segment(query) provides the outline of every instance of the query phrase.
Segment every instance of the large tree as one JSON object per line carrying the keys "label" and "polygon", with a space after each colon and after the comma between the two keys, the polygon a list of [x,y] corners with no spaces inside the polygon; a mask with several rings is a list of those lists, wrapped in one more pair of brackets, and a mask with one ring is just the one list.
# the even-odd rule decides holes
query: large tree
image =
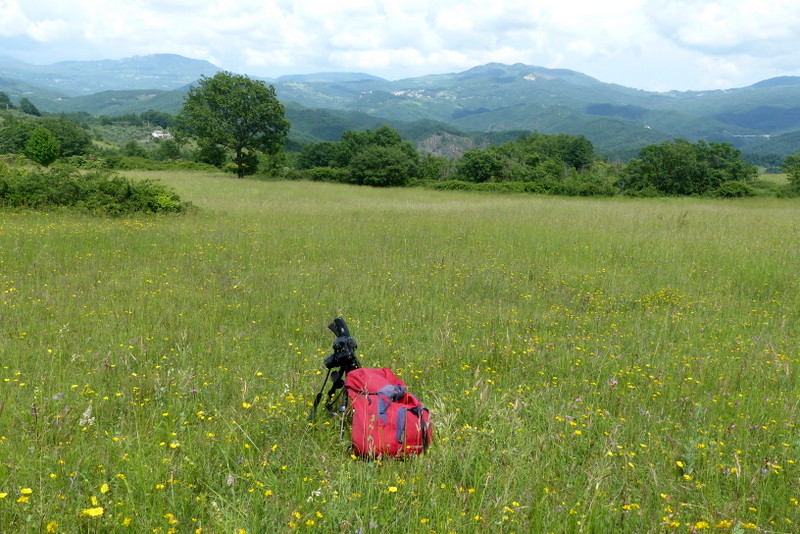
{"label": "large tree", "polygon": [[191,87],[177,118],[180,128],[197,138],[204,147],[216,146],[232,150],[237,168],[237,174],[241,179],[246,173],[246,163],[258,151],[273,155],[282,150],[290,125],[284,116],[284,107],[276,97],[274,87],[248,77],[227,72],[220,72],[212,77],[201,76],[198,86]]}

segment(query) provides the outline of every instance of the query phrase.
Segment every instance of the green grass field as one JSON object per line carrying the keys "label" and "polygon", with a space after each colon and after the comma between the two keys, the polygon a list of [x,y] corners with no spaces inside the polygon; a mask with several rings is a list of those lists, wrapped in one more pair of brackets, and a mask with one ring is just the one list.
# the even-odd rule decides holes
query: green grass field
{"label": "green grass field", "polygon": [[[107,219],[61,213],[0,212],[0,532],[183,533],[345,532],[349,533],[796,532],[800,529],[800,387],[797,376],[800,354],[800,202],[796,200],[586,199],[375,189],[302,182],[260,182],[202,173],[151,173],[200,208],[188,215]],[[326,326],[339,314],[347,320],[365,366],[392,367],[432,411],[436,440],[428,455],[413,460],[369,462],[352,458],[335,422],[305,423],[334,338]]]}

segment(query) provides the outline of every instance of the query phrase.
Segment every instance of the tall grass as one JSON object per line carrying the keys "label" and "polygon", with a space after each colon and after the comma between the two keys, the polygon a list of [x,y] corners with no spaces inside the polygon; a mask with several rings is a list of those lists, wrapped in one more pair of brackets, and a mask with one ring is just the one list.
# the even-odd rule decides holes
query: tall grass
{"label": "tall grass", "polygon": [[[2,212],[0,220],[0,531],[43,532],[519,532],[795,532],[800,518],[800,440],[797,427],[799,321],[797,200],[594,200],[358,188],[317,183],[245,181],[203,173],[152,174],[200,208],[198,214],[108,219],[56,213]],[[393,367],[433,412],[437,440],[428,455],[414,460],[370,462],[353,459],[335,421],[306,425],[309,404],[325,376],[319,371],[334,339],[325,326],[339,314],[347,319],[364,365]]]}

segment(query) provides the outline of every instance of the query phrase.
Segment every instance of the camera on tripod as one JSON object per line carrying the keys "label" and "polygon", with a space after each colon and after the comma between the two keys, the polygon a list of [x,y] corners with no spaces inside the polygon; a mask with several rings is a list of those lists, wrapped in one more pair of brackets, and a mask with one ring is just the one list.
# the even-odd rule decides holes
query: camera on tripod
{"label": "camera on tripod", "polygon": [[[339,317],[328,327],[337,337],[333,344],[333,353],[324,359],[324,364],[328,371],[322,386],[314,401],[308,420],[312,422],[316,416],[316,410],[322,398],[322,393],[329,377],[332,383],[331,387],[327,393],[325,407],[333,415],[343,415],[346,409],[347,396],[342,394],[342,388],[344,387],[346,374],[361,367],[355,352],[357,345],[356,340],[350,336],[349,330],[343,318]],[[337,401],[340,397],[342,399],[337,408]]]}
{"label": "camera on tripod", "polygon": [[341,366],[343,374],[360,367],[355,352],[357,345],[356,340],[350,336],[348,328],[343,318],[336,318],[329,328],[338,336],[333,344],[333,353],[328,356],[324,361],[326,368],[331,369]]}

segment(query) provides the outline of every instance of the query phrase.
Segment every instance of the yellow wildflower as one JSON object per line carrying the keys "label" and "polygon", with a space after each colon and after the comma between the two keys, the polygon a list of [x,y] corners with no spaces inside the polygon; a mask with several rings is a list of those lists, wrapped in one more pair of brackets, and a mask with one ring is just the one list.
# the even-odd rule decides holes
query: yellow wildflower
{"label": "yellow wildflower", "polygon": [[85,509],[81,512],[81,516],[90,517],[99,517],[103,515],[104,511],[103,507],[98,506],[94,507]]}

